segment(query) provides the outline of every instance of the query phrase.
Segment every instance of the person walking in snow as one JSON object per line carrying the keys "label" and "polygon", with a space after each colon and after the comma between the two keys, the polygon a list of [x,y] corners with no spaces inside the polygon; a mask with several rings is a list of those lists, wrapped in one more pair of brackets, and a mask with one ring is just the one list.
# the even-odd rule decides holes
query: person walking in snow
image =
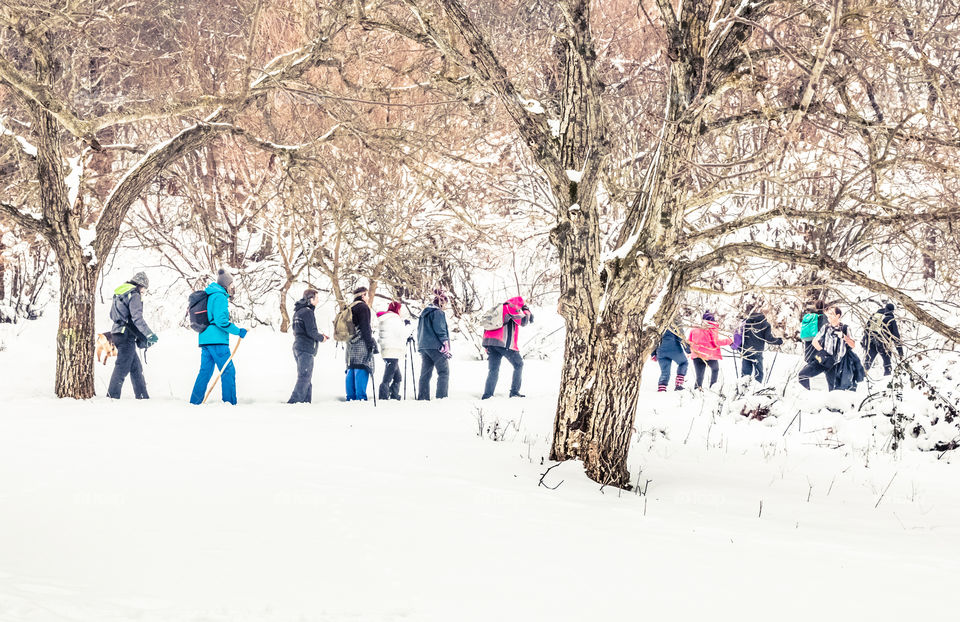
{"label": "person walking in snow", "polygon": [[855,341],[851,338],[847,325],[841,323],[842,310],[838,306],[832,306],[826,310],[827,324],[822,328],[811,342],[811,346],[815,351],[811,361],[799,371],[799,382],[806,389],[810,389],[809,379],[823,373],[827,381],[829,391],[833,391],[835,387],[836,375],[834,368],[845,356],[849,348],[855,347]]}
{"label": "person walking in snow", "polygon": [[118,287],[115,291],[109,317],[114,322],[111,330],[114,344],[117,349],[117,359],[110,379],[107,396],[119,400],[125,379],[129,374],[136,399],[149,399],[141,362],[137,352],[138,347],[145,349],[157,343],[158,337],[148,326],[143,317],[142,295],[147,291],[149,283],[147,275],[143,272],[137,272],[130,280]]}
{"label": "person walking in snow", "polygon": [[294,306],[294,312],[291,329],[294,335],[293,353],[297,367],[297,380],[288,403],[310,403],[312,399],[312,378],[314,367],[314,362],[319,343],[324,342],[328,337],[318,331],[315,316],[315,309],[318,303],[319,296],[317,291],[313,289],[306,289],[301,300],[297,301]]}
{"label": "person walking in snow", "polygon": [[783,339],[773,335],[771,326],[764,314],[757,306],[750,306],[742,325],[741,342],[740,349],[742,358],[741,373],[743,378],[753,376],[758,382],[762,382],[764,378],[764,369],[763,356],[766,345],[783,345]]}
{"label": "person walking in snow", "polygon": [[450,349],[449,334],[445,315],[443,310],[449,300],[442,290],[437,289],[432,304],[425,308],[419,318],[417,330],[418,351],[421,355],[421,370],[419,382],[418,400],[430,400],[430,384],[434,368],[437,372],[436,399],[442,399],[448,397],[449,375],[449,359],[452,355]]}
{"label": "person walking in snow", "polygon": [[483,394],[481,399],[487,399],[493,396],[499,377],[499,371],[502,359],[506,358],[514,368],[509,397],[526,397],[520,393],[522,379],[523,359],[518,349],[519,328],[533,322],[533,315],[521,297],[517,296],[502,304],[503,324],[500,328],[484,331],[482,344],[488,356],[488,373]]}
{"label": "person walking in snow", "polygon": [[732,339],[719,336],[719,324],[715,321],[715,317],[710,311],[706,311],[702,317],[704,324],[700,327],[692,329],[688,337],[696,375],[696,381],[695,388],[701,389],[706,368],[710,367],[711,373],[710,388],[714,385],[717,380],[719,371],[719,361],[723,359],[720,347],[732,343]]}
{"label": "person walking in snow", "polygon": [[824,312],[825,305],[822,300],[817,300],[812,305],[808,305],[805,310],[801,320],[801,325],[800,338],[804,345],[804,363],[810,363],[817,351],[813,348],[812,343],[813,340],[819,332],[828,322],[827,318]]}
{"label": "person walking in snow", "polygon": [[223,402],[237,405],[236,387],[236,370],[233,362],[228,363],[231,355],[229,345],[230,335],[236,335],[241,339],[245,338],[247,330],[239,327],[230,321],[229,308],[229,298],[233,292],[233,278],[226,269],[219,269],[216,281],[208,285],[204,290],[207,294],[207,318],[210,324],[197,336],[201,354],[200,368],[191,395],[190,404],[201,404],[204,399],[207,386],[215,368],[221,370],[220,383]]}
{"label": "person walking in snow", "polygon": [[372,334],[371,317],[371,310],[365,299],[368,289],[361,286],[354,290],[355,297],[351,308],[352,312],[353,333],[346,344],[346,401],[367,401],[367,388],[374,373],[374,355],[379,351]]}
{"label": "person walking in snow", "polygon": [[894,314],[895,307],[894,303],[888,303],[877,310],[868,321],[861,344],[867,354],[863,365],[867,371],[878,354],[882,360],[885,377],[892,374],[891,354],[895,348],[899,357],[903,356],[902,340]]}
{"label": "person walking in snow", "polygon": [[675,390],[682,390],[688,367],[688,360],[685,352],[690,352],[677,329],[670,328],[662,335],[661,340],[653,356],[653,360],[658,363],[661,371],[658,384],[658,392],[666,392],[670,376],[672,364],[677,364],[675,383]]}
{"label": "person walking in snow", "polygon": [[390,399],[400,400],[400,387],[403,380],[403,375],[399,367],[400,359],[404,357],[407,340],[410,336],[412,331],[400,316],[401,306],[401,301],[391,301],[386,311],[378,312],[378,332],[381,354],[385,365],[383,377],[379,387],[379,399],[384,400]]}

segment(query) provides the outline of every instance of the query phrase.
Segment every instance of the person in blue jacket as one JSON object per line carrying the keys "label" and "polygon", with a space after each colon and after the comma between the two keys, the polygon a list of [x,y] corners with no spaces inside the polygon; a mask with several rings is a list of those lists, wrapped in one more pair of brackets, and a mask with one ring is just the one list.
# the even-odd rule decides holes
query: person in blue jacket
{"label": "person in blue jacket", "polygon": [[668,329],[663,335],[653,358],[660,366],[661,372],[658,384],[658,392],[665,392],[669,381],[672,363],[677,363],[677,370],[675,382],[675,390],[682,390],[688,365],[688,361],[685,352],[690,350],[684,345],[683,338],[673,329]]}
{"label": "person in blue jacket", "polygon": [[201,351],[201,366],[190,399],[190,404],[199,404],[203,401],[205,393],[215,367],[222,370],[220,381],[223,401],[235,405],[237,401],[236,393],[235,368],[232,361],[224,368],[230,357],[229,339],[231,334],[244,338],[247,333],[246,329],[240,328],[230,321],[228,300],[232,290],[233,277],[224,269],[219,269],[216,282],[211,283],[204,291],[208,294],[207,305],[207,313],[210,324],[199,336],[199,344]]}

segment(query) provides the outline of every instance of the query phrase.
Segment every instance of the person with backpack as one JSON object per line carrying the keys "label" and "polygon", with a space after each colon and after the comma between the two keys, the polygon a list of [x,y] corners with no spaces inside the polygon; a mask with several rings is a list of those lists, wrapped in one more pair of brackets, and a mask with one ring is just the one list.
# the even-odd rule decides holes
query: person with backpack
{"label": "person with backpack", "polygon": [[894,316],[895,304],[888,303],[877,310],[869,319],[861,344],[867,354],[863,365],[868,371],[877,355],[881,357],[883,364],[884,376],[889,376],[892,372],[891,354],[895,347],[899,357],[903,357],[903,350],[901,336]]}
{"label": "person with backpack", "polygon": [[763,382],[764,372],[763,356],[766,345],[783,345],[783,339],[773,335],[771,326],[764,314],[758,307],[749,307],[745,318],[742,323],[739,332],[734,336],[733,345],[734,349],[741,351],[741,371],[742,377],[753,377],[758,382]]}
{"label": "person with backpack", "polygon": [[672,364],[676,363],[677,367],[674,387],[676,391],[682,390],[688,366],[688,361],[686,353],[690,351],[688,346],[684,343],[681,334],[678,330],[671,328],[663,333],[661,340],[654,354],[653,359],[659,365],[661,372],[658,383],[658,392],[666,392],[670,376]]}
{"label": "person with backpack", "polygon": [[365,299],[367,288],[361,286],[354,290],[355,299],[350,306],[351,313],[352,333],[346,344],[346,401],[367,401],[367,387],[374,372],[374,355],[379,351],[372,334],[371,319],[371,311]]}
{"label": "person with backpack", "polygon": [[845,356],[850,348],[855,347],[855,341],[850,337],[847,325],[841,323],[842,310],[838,306],[832,306],[825,311],[827,322],[810,343],[814,353],[811,361],[801,369],[798,376],[800,384],[806,389],[810,389],[809,379],[824,373],[830,392],[835,389],[836,379],[835,367]]}
{"label": "person with backpack", "polygon": [[448,327],[443,309],[449,300],[442,290],[435,289],[433,303],[422,311],[419,318],[417,330],[418,351],[421,355],[421,370],[419,382],[418,400],[430,400],[430,384],[434,368],[437,372],[436,399],[442,399],[448,397],[449,375],[449,360],[451,356]]}
{"label": "person with backpack", "polygon": [[[230,335],[236,335],[241,339],[245,338],[247,330],[239,327],[230,321],[229,310],[229,298],[233,292],[233,277],[222,267],[218,272],[217,279],[205,288],[206,297],[191,295],[191,326],[200,332],[198,342],[201,352],[200,369],[191,394],[190,403],[198,405],[203,402],[208,384],[215,368],[221,370],[220,380],[222,400],[233,405],[237,405],[236,386],[236,373],[229,346]],[[205,311],[200,308],[205,301]]]}
{"label": "person with backpack", "polygon": [[379,399],[384,400],[390,399],[400,400],[400,387],[403,380],[403,375],[400,370],[400,359],[404,357],[407,341],[411,332],[408,326],[400,316],[401,306],[401,301],[392,301],[385,312],[377,312],[378,322],[378,333],[382,356],[385,365],[384,374],[379,389]]}
{"label": "person with backpack", "polygon": [[138,272],[130,280],[116,288],[109,316],[114,323],[112,328],[113,342],[117,350],[117,357],[108,388],[108,397],[119,400],[125,379],[129,374],[136,399],[149,399],[141,362],[137,352],[138,348],[145,349],[157,343],[158,337],[148,326],[143,317],[142,295],[148,290],[149,281],[145,272]]}
{"label": "person with backpack", "polygon": [[822,300],[817,300],[813,305],[809,305],[803,314],[801,322],[800,339],[804,344],[804,359],[805,363],[811,363],[816,352],[812,345],[813,340],[824,326],[828,323],[824,310],[825,305]]}
{"label": "person with backpack", "polygon": [[485,330],[482,343],[488,356],[488,373],[483,394],[481,400],[493,397],[499,377],[499,371],[502,359],[506,358],[513,367],[513,374],[509,397],[525,397],[520,391],[522,379],[523,360],[518,347],[519,328],[533,322],[533,315],[521,296],[516,296],[500,305],[501,315],[500,327]]}
{"label": "person with backpack", "polygon": [[711,373],[710,388],[714,385],[717,380],[719,371],[719,361],[722,360],[721,346],[732,344],[732,338],[721,337],[719,333],[719,324],[715,321],[715,317],[710,311],[706,311],[702,317],[704,324],[700,327],[692,329],[688,337],[696,375],[696,381],[695,388],[702,390],[702,386],[706,368],[710,367]]}
{"label": "person with backpack", "polygon": [[293,352],[297,367],[297,380],[288,403],[310,403],[312,399],[312,378],[314,367],[314,360],[320,344],[329,338],[318,331],[315,316],[315,309],[318,303],[319,296],[317,291],[313,289],[306,289],[301,300],[297,301],[294,306],[294,312],[291,329],[294,335]]}

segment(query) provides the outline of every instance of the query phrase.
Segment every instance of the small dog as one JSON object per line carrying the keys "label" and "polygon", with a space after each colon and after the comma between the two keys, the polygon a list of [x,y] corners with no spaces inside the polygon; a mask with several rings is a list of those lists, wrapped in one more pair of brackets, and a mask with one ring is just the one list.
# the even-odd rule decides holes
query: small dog
{"label": "small dog", "polygon": [[111,357],[116,357],[118,353],[117,349],[113,341],[114,338],[112,333],[102,333],[97,335],[96,342],[96,355],[98,363],[102,358],[102,362],[105,366]]}

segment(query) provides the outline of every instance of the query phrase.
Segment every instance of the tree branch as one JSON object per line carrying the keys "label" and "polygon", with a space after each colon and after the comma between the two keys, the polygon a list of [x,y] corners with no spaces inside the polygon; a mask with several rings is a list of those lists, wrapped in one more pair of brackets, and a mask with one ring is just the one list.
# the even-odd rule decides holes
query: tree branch
{"label": "tree branch", "polygon": [[960,218],[960,208],[950,208],[913,214],[886,215],[840,210],[830,210],[814,211],[796,208],[781,208],[767,211],[733,220],[692,234],[686,237],[686,243],[689,245],[717,238],[754,225],[762,224],[779,217],[812,220],[829,220],[840,219],[859,220],[873,225],[884,226],[899,224],[906,226],[948,221]]}

